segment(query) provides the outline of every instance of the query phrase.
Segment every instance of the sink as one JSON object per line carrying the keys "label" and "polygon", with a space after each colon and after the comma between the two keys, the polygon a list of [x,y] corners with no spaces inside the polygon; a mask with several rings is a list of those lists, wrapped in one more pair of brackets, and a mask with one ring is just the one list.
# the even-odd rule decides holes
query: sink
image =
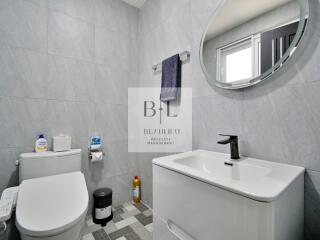
{"label": "sink", "polygon": [[202,171],[208,174],[219,176],[222,178],[237,180],[248,181],[256,180],[261,177],[266,175],[272,171],[268,168],[248,163],[241,161],[241,165],[239,160],[235,161],[224,160],[224,158],[212,158],[204,156],[198,155],[172,160],[176,163],[189,167],[194,169],[192,170]]}
{"label": "sink", "polygon": [[153,160],[153,164],[161,166],[181,173],[211,184],[245,196],[259,201],[270,202],[278,198],[299,175],[303,174],[305,168],[301,167],[283,164],[246,157],[242,157],[238,160],[231,160],[228,154],[214,152],[202,150],[188,152],[159,158]]}
{"label": "sink", "polygon": [[246,157],[242,157],[238,160],[231,160],[229,154],[220,153],[202,150],[187,152],[153,159],[153,240],[210,240],[214,239],[225,240],[299,240],[303,239],[304,225],[304,168]]}

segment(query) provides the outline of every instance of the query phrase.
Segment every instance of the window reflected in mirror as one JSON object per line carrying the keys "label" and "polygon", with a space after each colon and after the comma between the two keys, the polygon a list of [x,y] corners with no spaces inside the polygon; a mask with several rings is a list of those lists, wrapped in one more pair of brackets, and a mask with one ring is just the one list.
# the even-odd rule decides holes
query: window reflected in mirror
{"label": "window reflected in mirror", "polygon": [[239,88],[253,84],[267,78],[283,65],[288,58],[293,55],[304,32],[308,16],[308,0],[226,0],[213,17],[203,38],[202,59],[203,66],[208,78],[209,83],[224,87]]}

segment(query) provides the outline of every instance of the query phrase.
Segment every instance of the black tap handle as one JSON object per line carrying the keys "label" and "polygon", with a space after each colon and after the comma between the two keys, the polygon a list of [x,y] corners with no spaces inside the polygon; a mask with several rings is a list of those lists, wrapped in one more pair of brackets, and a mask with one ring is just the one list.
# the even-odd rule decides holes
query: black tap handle
{"label": "black tap handle", "polygon": [[226,144],[230,144],[230,147],[231,159],[239,159],[240,157],[239,158],[238,141],[238,136],[234,135],[232,135],[218,134],[221,136],[230,137],[227,139],[218,141],[218,142],[216,143],[225,145]]}
{"label": "black tap handle", "polygon": [[232,138],[239,137],[236,135],[232,135],[222,134],[218,134],[219,136],[223,136]]}

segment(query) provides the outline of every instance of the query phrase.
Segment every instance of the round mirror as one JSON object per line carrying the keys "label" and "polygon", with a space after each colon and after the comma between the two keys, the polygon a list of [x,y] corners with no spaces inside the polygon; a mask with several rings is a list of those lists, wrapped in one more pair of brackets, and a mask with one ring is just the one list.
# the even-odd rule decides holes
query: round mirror
{"label": "round mirror", "polygon": [[255,84],[270,77],[276,71],[293,55],[300,41],[306,27],[308,16],[308,0],[224,0],[215,12],[202,39],[200,56],[203,70],[205,71],[209,84],[228,89],[235,89],[247,87]]}

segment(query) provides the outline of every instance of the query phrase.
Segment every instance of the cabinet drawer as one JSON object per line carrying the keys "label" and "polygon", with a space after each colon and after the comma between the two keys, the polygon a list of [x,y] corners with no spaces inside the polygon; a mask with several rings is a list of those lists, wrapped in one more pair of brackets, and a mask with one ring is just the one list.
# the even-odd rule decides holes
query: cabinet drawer
{"label": "cabinet drawer", "polygon": [[214,239],[225,240],[243,239],[250,240],[269,240],[273,239],[272,216],[272,203],[259,202],[227,191],[206,183],[161,167],[153,164],[153,184],[154,214],[166,223],[169,219],[177,225],[196,240],[210,240]]}

